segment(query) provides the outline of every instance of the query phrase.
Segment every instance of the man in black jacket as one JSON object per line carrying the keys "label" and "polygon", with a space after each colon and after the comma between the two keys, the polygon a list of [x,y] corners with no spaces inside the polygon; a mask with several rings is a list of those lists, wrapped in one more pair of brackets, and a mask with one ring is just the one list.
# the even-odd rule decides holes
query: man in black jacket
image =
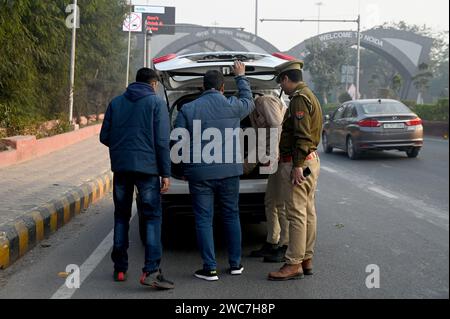
{"label": "man in black jacket", "polygon": [[159,268],[162,253],[161,240],[161,226],[162,214],[160,194],[168,191],[170,184],[170,152],[169,148],[170,132],[168,111],[164,101],[155,94],[159,79],[155,71],[144,67],[138,71],[135,83],[131,84],[123,95],[117,97],[111,101],[106,112],[99,140],[109,148],[111,163],[111,168],[114,173],[113,194],[115,208],[114,243],[112,254],[112,259],[114,263],[114,280],[119,281],[125,281],[128,268],[128,258],[127,251],[129,243],[128,234],[131,215],[134,187],[136,186],[139,192],[146,226],[145,264],[140,282],[145,285],[161,289],[174,289],[174,284],[163,277]]}

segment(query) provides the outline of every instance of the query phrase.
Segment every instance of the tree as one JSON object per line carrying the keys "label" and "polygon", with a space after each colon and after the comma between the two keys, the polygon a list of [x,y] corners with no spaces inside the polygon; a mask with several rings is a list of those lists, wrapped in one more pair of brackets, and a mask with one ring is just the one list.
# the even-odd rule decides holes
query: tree
{"label": "tree", "polygon": [[[15,1],[7,0],[0,3],[0,55],[2,59],[0,66],[0,127],[8,128],[8,134],[21,134],[25,126],[31,123],[59,117],[62,112],[67,119],[68,108],[67,103],[69,74],[68,70],[71,39],[71,30],[65,25],[67,0],[44,1],[26,0]],[[125,37],[120,30],[126,11],[125,0],[78,0],[81,13],[81,25],[77,38],[76,83],[76,90],[80,92],[89,92],[89,94],[76,96],[75,108],[84,113],[93,111],[89,96],[93,91],[105,100],[118,90],[118,83],[123,83],[123,66],[126,60]]]}
{"label": "tree", "polygon": [[417,75],[413,77],[413,82],[415,86],[419,93],[418,96],[417,100],[417,104],[424,104],[423,97],[429,87],[429,84],[430,80],[433,76],[432,72],[429,71],[429,67],[427,63],[423,63],[419,65],[419,72]]}
{"label": "tree", "polygon": [[349,56],[349,49],[348,45],[337,43],[332,43],[324,44],[318,41],[309,42],[306,47],[308,52],[309,52],[305,59],[305,70],[310,72],[315,89],[322,98],[324,103],[327,104],[328,100],[327,95],[340,84],[340,74],[341,66],[347,63]]}

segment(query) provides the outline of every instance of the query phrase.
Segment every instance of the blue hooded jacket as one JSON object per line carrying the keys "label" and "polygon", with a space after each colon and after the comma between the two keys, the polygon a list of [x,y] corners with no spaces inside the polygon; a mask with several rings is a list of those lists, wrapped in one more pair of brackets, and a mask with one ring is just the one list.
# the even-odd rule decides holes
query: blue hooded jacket
{"label": "blue hooded jacket", "polygon": [[[190,163],[183,163],[183,172],[187,179],[194,182],[217,179],[221,179],[243,175],[243,165],[236,160],[237,154],[237,144],[240,140],[233,137],[233,141],[226,140],[226,131],[234,130],[240,128],[240,121],[246,117],[253,111],[255,106],[249,81],[245,76],[239,76],[235,78],[239,93],[239,97],[234,96],[227,98],[218,91],[214,90],[205,91],[199,98],[192,102],[185,104],[178,114],[175,124],[175,128],[184,128],[188,130],[190,134]],[[203,151],[203,147],[210,142],[204,140],[197,144],[193,136],[198,135],[194,131],[194,121],[201,121],[201,136],[203,136],[205,131],[209,129],[216,129],[221,132],[222,140],[221,147],[222,157],[220,162],[206,163],[202,157],[200,163],[193,163],[195,154],[198,154],[199,148]],[[226,142],[233,147],[232,151],[226,148]],[[231,158],[232,161],[227,162],[226,157]]]}
{"label": "blue hooded jacket", "polygon": [[113,99],[107,108],[100,135],[100,142],[109,147],[112,172],[137,172],[166,177],[171,177],[170,169],[171,165],[169,145],[170,141],[170,131],[168,111],[165,102],[155,94],[151,86],[145,83],[136,82],[130,85],[124,94]]}

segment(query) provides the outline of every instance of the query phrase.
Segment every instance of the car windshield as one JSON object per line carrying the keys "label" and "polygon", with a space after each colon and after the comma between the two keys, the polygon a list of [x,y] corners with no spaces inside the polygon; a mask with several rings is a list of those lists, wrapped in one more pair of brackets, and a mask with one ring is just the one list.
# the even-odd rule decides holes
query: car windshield
{"label": "car windshield", "polygon": [[362,109],[364,114],[406,114],[411,113],[411,110],[406,106],[404,104],[392,102],[387,102],[389,103],[372,103],[364,104],[362,105]]}

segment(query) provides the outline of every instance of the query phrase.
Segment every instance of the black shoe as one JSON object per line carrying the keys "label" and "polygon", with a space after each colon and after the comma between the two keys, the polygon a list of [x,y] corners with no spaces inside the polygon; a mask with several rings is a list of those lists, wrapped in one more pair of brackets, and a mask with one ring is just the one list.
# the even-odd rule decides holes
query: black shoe
{"label": "black shoe", "polygon": [[175,286],[174,283],[164,278],[161,272],[161,270],[159,270],[152,273],[148,272],[143,272],[140,281],[141,284],[146,286],[150,286],[150,287],[163,290],[174,289]]}
{"label": "black shoe", "polygon": [[277,249],[278,245],[272,244],[266,242],[263,245],[260,249],[253,251],[250,253],[250,257],[260,258],[263,257],[273,254],[273,251]]}
{"label": "black shoe", "polygon": [[271,254],[264,257],[264,262],[271,263],[281,263],[286,261],[285,255],[287,250],[287,246],[281,246],[274,250]]}
{"label": "black shoe", "polygon": [[219,278],[216,270],[206,270],[202,269],[195,272],[194,276],[200,279],[202,279],[208,281],[215,281],[219,280]]}
{"label": "black shoe", "polygon": [[242,275],[243,271],[244,271],[244,267],[241,265],[238,266],[240,267],[231,267],[228,271],[229,274],[232,275]]}

